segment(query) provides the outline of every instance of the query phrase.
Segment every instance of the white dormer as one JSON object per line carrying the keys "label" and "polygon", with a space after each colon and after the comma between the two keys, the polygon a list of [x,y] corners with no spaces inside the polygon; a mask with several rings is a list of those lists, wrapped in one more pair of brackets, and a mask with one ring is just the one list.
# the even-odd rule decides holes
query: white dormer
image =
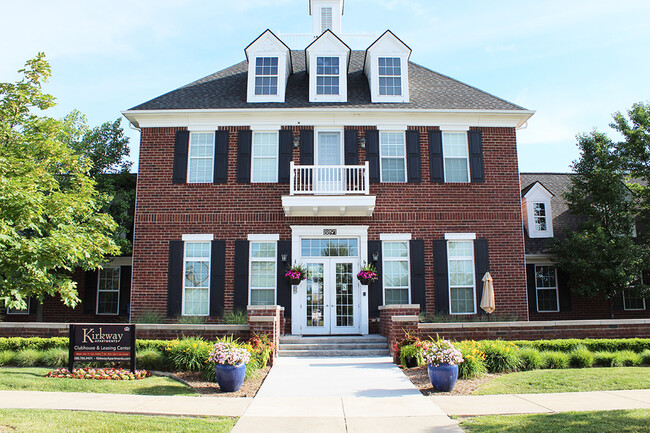
{"label": "white dormer", "polygon": [[347,75],[351,49],[344,43],[330,30],[326,30],[322,35],[306,48],[306,66],[309,77],[309,102],[347,102]]}
{"label": "white dormer", "polygon": [[252,103],[275,102],[285,102],[286,83],[292,71],[291,56],[290,49],[268,29],[248,46],[245,51],[248,62],[247,97],[247,102]]}
{"label": "white dormer", "polygon": [[364,66],[364,71],[370,85],[372,103],[396,103],[409,102],[408,62],[412,50],[406,45],[389,30],[388,30],[380,37],[366,50]]}
{"label": "white dormer", "polygon": [[341,24],[344,7],[344,0],[310,0],[309,5],[310,13],[313,17],[313,35],[316,36],[320,35],[328,29],[332,31],[336,34],[341,34]]}
{"label": "white dormer", "polygon": [[553,194],[549,191],[539,182],[535,182],[523,196],[522,205],[522,210],[525,222],[527,220],[527,230],[530,238],[549,238],[553,237],[553,227],[551,201]]}

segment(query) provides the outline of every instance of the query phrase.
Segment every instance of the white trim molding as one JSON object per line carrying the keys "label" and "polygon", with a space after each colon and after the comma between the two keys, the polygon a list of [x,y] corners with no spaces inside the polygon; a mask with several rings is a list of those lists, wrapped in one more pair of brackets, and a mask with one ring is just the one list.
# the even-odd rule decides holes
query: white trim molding
{"label": "white trim molding", "polygon": [[279,239],[279,234],[248,234],[248,240],[251,241],[278,241]]}
{"label": "white trim molding", "polygon": [[183,234],[182,236],[182,240],[185,241],[210,241],[214,240],[214,235],[212,234]]}
{"label": "white trim molding", "polygon": [[445,240],[475,240],[476,238],[476,234],[474,233],[445,233]]}
{"label": "white trim molding", "polygon": [[380,240],[383,241],[407,241],[412,239],[412,237],[410,233],[381,233],[380,236]]}

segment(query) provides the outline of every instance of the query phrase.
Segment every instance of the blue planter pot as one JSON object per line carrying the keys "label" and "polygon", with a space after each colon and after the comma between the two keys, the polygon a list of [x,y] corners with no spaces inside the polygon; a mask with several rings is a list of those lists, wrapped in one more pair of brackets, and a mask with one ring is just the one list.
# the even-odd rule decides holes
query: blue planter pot
{"label": "blue planter pot", "polygon": [[230,365],[215,364],[216,372],[216,379],[222,392],[234,392],[240,389],[244,381],[246,370],[246,364],[242,363],[234,366]]}
{"label": "blue planter pot", "polygon": [[454,387],[458,378],[458,365],[440,364],[439,366],[435,366],[432,364],[428,364],[428,373],[431,383],[435,390],[447,392],[451,391]]}

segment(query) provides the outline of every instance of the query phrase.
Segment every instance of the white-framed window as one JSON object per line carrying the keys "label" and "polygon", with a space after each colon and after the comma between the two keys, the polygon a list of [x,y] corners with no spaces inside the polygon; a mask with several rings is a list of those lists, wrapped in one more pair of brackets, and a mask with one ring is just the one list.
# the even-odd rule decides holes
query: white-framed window
{"label": "white-framed window", "polygon": [[522,203],[522,207],[527,227],[528,235],[531,238],[548,238],[553,237],[553,224],[551,202],[553,194],[549,191],[539,182],[535,182],[524,195]]}
{"label": "white-framed window", "polygon": [[378,64],[379,90],[379,95],[402,95],[401,66],[401,59],[398,57],[378,57]]}
{"label": "white-framed window", "polygon": [[271,132],[253,132],[252,146],[251,173],[251,182],[269,182],[274,183],[278,181],[278,131]]}
{"label": "white-framed window", "polygon": [[453,132],[443,131],[442,136],[444,167],[444,174],[445,182],[456,183],[464,183],[469,182],[469,166],[468,141],[466,132]]}
{"label": "white-framed window", "polygon": [[31,303],[31,299],[28,298],[25,302],[26,302],[26,308],[24,309],[12,308],[7,308],[6,310],[6,314],[11,315],[26,315],[30,314]]}
{"label": "white-framed window", "polygon": [[184,242],[184,268],[183,291],[183,315],[205,316],[209,315],[210,268],[211,252],[211,242]]}
{"label": "white-framed window", "polygon": [[339,57],[321,57],[317,57],[316,74],[316,93],[319,95],[339,95],[339,76],[340,72],[339,63]]}
{"label": "white-framed window", "polygon": [[214,157],[214,142],[215,136],[214,132],[191,132],[190,135],[188,163],[188,183],[212,183],[213,179]]}
{"label": "white-framed window", "polygon": [[250,270],[249,268],[250,305],[276,305],[276,286],[277,282],[276,241],[252,241],[250,244]]}
{"label": "white-framed window", "polygon": [[637,293],[633,293],[629,290],[624,290],[622,294],[623,300],[623,304],[624,310],[629,311],[634,311],[645,310],[646,308],[645,298]]}
{"label": "white-framed window", "polygon": [[255,86],[254,95],[277,95],[278,89],[278,57],[256,57],[255,72]]}
{"label": "white-framed window", "polygon": [[406,157],[405,132],[389,132],[383,131],[379,133],[380,144],[380,169],[382,182],[406,182]]}
{"label": "white-framed window", "polygon": [[542,202],[533,202],[533,213],[534,227],[536,231],[541,232],[545,232],[548,230],[547,221],[546,203]]}
{"label": "white-framed window", "polygon": [[555,266],[543,265],[535,265],[536,302],[538,312],[559,312],[559,298],[557,280],[557,271]]}
{"label": "white-framed window", "polygon": [[96,315],[115,315],[119,314],[120,277],[120,267],[107,267],[98,271],[97,297],[96,306]]}
{"label": "white-framed window", "polygon": [[476,289],[474,258],[474,242],[471,240],[447,240],[448,271],[450,314],[475,314],[476,310],[475,287]]}
{"label": "white-framed window", "polygon": [[333,25],[333,8],[331,7],[322,7],[320,11],[321,11],[321,33],[324,32],[329,29],[331,30]]}
{"label": "white-framed window", "polygon": [[382,245],[384,305],[399,304],[410,304],[410,292],[409,245],[408,241],[383,241]]}

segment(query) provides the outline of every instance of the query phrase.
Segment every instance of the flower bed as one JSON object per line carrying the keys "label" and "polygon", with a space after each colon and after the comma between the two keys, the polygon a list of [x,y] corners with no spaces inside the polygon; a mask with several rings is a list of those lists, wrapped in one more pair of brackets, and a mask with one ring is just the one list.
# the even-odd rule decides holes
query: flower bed
{"label": "flower bed", "polygon": [[66,368],[59,368],[47,373],[46,377],[57,378],[85,379],[98,380],[137,380],[146,378],[151,376],[150,372],[146,370],[136,370],[134,373],[129,370],[110,368],[81,368],[75,369],[71,372]]}

